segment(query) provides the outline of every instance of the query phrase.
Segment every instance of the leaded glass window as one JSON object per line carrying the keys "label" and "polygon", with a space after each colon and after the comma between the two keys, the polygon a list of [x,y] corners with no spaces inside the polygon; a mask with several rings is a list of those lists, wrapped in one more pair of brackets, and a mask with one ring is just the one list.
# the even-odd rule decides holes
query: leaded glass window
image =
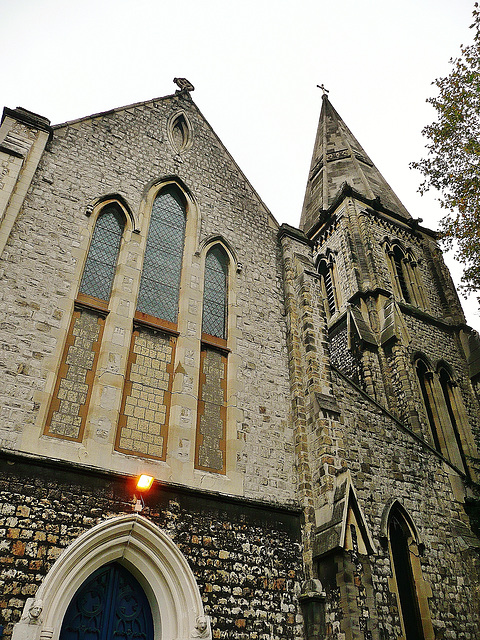
{"label": "leaded glass window", "polygon": [[80,286],[80,292],[104,301],[108,301],[110,297],[124,225],[124,216],[117,206],[113,204],[104,208],[97,219],[91,243]]}
{"label": "leaded glass window", "polygon": [[222,338],[226,338],[226,318],[227,284],[228,258],[224,250],[218,244],[207,253],[205,267],[204,299],[203,304],[203,319],[202,332],[217,337]]}
{"label": "leaded glass window", "polygon": [[153,205],[141,280],[137,307],[138,311],[175,323],[177,319],[180,282],[186,219],[186,213],[184,204],[177,190],[172,187],[162,191],[156,198]]}

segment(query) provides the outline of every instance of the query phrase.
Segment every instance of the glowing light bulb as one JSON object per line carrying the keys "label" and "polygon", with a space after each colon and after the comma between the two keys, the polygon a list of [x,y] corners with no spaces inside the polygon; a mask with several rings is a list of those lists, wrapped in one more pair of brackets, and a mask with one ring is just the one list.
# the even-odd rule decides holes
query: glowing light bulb
{"label": "glowing light bulb", "polygon": [[136,486],[138,490],[143,491],[148,491],[151,487],[153,483],[154,478],[151,476],[144,474],[143,474],[138,478]]}

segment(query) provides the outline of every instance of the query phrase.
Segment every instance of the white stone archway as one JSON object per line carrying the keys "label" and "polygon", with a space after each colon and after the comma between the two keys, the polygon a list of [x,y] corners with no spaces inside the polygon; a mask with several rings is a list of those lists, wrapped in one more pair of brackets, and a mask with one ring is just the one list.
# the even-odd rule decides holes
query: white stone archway
{"label": "white stone archway", "polygon": [[[63,552],[47,574],[34,599],[28,600],[21,621],[15,625],[12,640],[58,640],[63,618],[70,602],[81,585],[96,570],[109,562],[118,562],[127,568],[139,582],[144,590],[150,603],[153,615],[155,640],[188,640],[192,638],[211,638],[210,624],[205,633],[200,633],[196,626],[197,617],[204,615],[200,593],[194,575],[185,558],[173,541],[157,526],[142,516],[136,514],[116,517],[102,522],[80,536]],[[28,614],[34,600],[42,606],[39,618],[33,618]]]}

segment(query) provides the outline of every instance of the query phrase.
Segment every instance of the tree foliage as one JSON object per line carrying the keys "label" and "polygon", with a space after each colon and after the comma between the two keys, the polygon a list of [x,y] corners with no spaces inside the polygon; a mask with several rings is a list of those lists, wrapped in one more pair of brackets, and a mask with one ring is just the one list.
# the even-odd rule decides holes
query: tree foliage
{"label": "tree foliage", "polygon": [[437,121],[425,127],[422,132],[427,139],[427,157],[410,165],[422,172],[425,179],[420,188],[421,194],[432,187],[438,190],[441,206],[448,211],[440,223],[446,247],[451,248],[453,243],[457,248],[457,257],[465,267],[462,279],[464,291],[480,291],[480,10],[475,2],[472,28],[474,34],[473,43],[467,46],[462,45],[459,57],[451,59],[452,70],[448,76],[436,79],[432,84],[438,88],[438,96],[426,100],[437,110]]}

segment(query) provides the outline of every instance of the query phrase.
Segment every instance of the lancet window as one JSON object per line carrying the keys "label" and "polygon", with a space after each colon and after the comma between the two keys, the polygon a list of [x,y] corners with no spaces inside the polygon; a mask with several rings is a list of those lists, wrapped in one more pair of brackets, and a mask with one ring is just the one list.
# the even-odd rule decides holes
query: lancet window
{"label": "lancet window", "polygon": [[403,511],[396,503],[391,510],[388,521],[388,535],[390,554],[393,567],[399,613],[405,640],[425,640],[431,635],[427,632],[431,626],[425,597],[420,593],[422,580],[417,541],[414,531]]}
{"label": "lancet window", "polygon": [[186,213],[184,198],[177,188],[172,186],[161,191],[154,201],[151,216],[137,306],[139,312],[174,323],[177,319],[180,281],[185,233]]}
{"label": "lancet window", "polygon": [[416,369],[425,409],[430,427],[435,448],[461,470],[467,473],[467,468],[459,431],[459,421],[460,413],[458,407],[461,402],[457,397],[456,389],[451,376],[446,366],[440,366],[436,374],[422,357],[416,360]]}
{"label": "lancet window", "polygon": [[457,388],[449,372],[445,366],[441,366],[438,371],[438,375],[441,388],[446,409],[445,421],[447,426],[446,445],[451,461],[453,462],[466,472],[467,468],[462,443],[459,430],[459,414],[458,405],[462,402],[457,397]]}
{"label": "lancet window", "polygon": [[226,324],[228,265],[228,257],[221,244],[216,244],[208,251],[205,261],[205,268],[203,302],[202,340],[197,421],[195,466],[200,469],[225,474],[226,408],[227,358],[227,339]]}
{"label": "lancet window", "polygon": [[45,434],[71,440],[81,440],[85,426],[90,397],[97,364],[104,327],[104,323],[112,289],[125,222],[125,216],[118,204],[111,202],[102,208],[97,218],[85,264],[75,305],[47,418]]}
{"label": "lancet window", "polygon": [[228,259],[226,253],[220,245],[215,245],[207,254],[205,262],[205,279],[204,284],[203,307],[202,333],[211,335],[220,338],[225,338],[226,328],[227,279],[228,265]]}
{"label": "lancet window", "polygon": [[429,424],[433,440],[434,445],[437,451],[442,452],[441,439],[441,430],[438,412],[435,402],[435,396],[434,375],[430,368],[424,360],[420,358],[416,362],[416,370],[422,395],[423,401]]}
{"label": "lancet window", "polygon": [[81,294],[105,301],[109,300],[116,268],[120,245],[125,223],[124,215],[117,205],[109,204],[103,208],[97,219],[81,281],[79,290]]}
{"label": "lancet window", "polygon": [[317,260],[317,268],[322,280],[322,290],[324,298],[326,302],[327,310],[330,317],[338,311],[340,305],[338,288],[337,283],[337,279],[336,266],[333,254],[329,253],[327,257],[322,257]]}
{"label": "lancet window", "polygon": [[426,302],[417,267],[417,263],[414,254],[409,250],[406,251],[398,242],[386,243],[386,250],[394,291],[397,297],[405,302],[422,308],[426,308]]}
{"label": "lancet window", "polygon": [[116,450],[163,460],[165,459],[173,378],[173,370],[177,337],[177,319],[186,222],[186,204],[184,196],[175,185],[170,185],[160,191],[153,203],[144,259],[129,355],[116,441]]}

